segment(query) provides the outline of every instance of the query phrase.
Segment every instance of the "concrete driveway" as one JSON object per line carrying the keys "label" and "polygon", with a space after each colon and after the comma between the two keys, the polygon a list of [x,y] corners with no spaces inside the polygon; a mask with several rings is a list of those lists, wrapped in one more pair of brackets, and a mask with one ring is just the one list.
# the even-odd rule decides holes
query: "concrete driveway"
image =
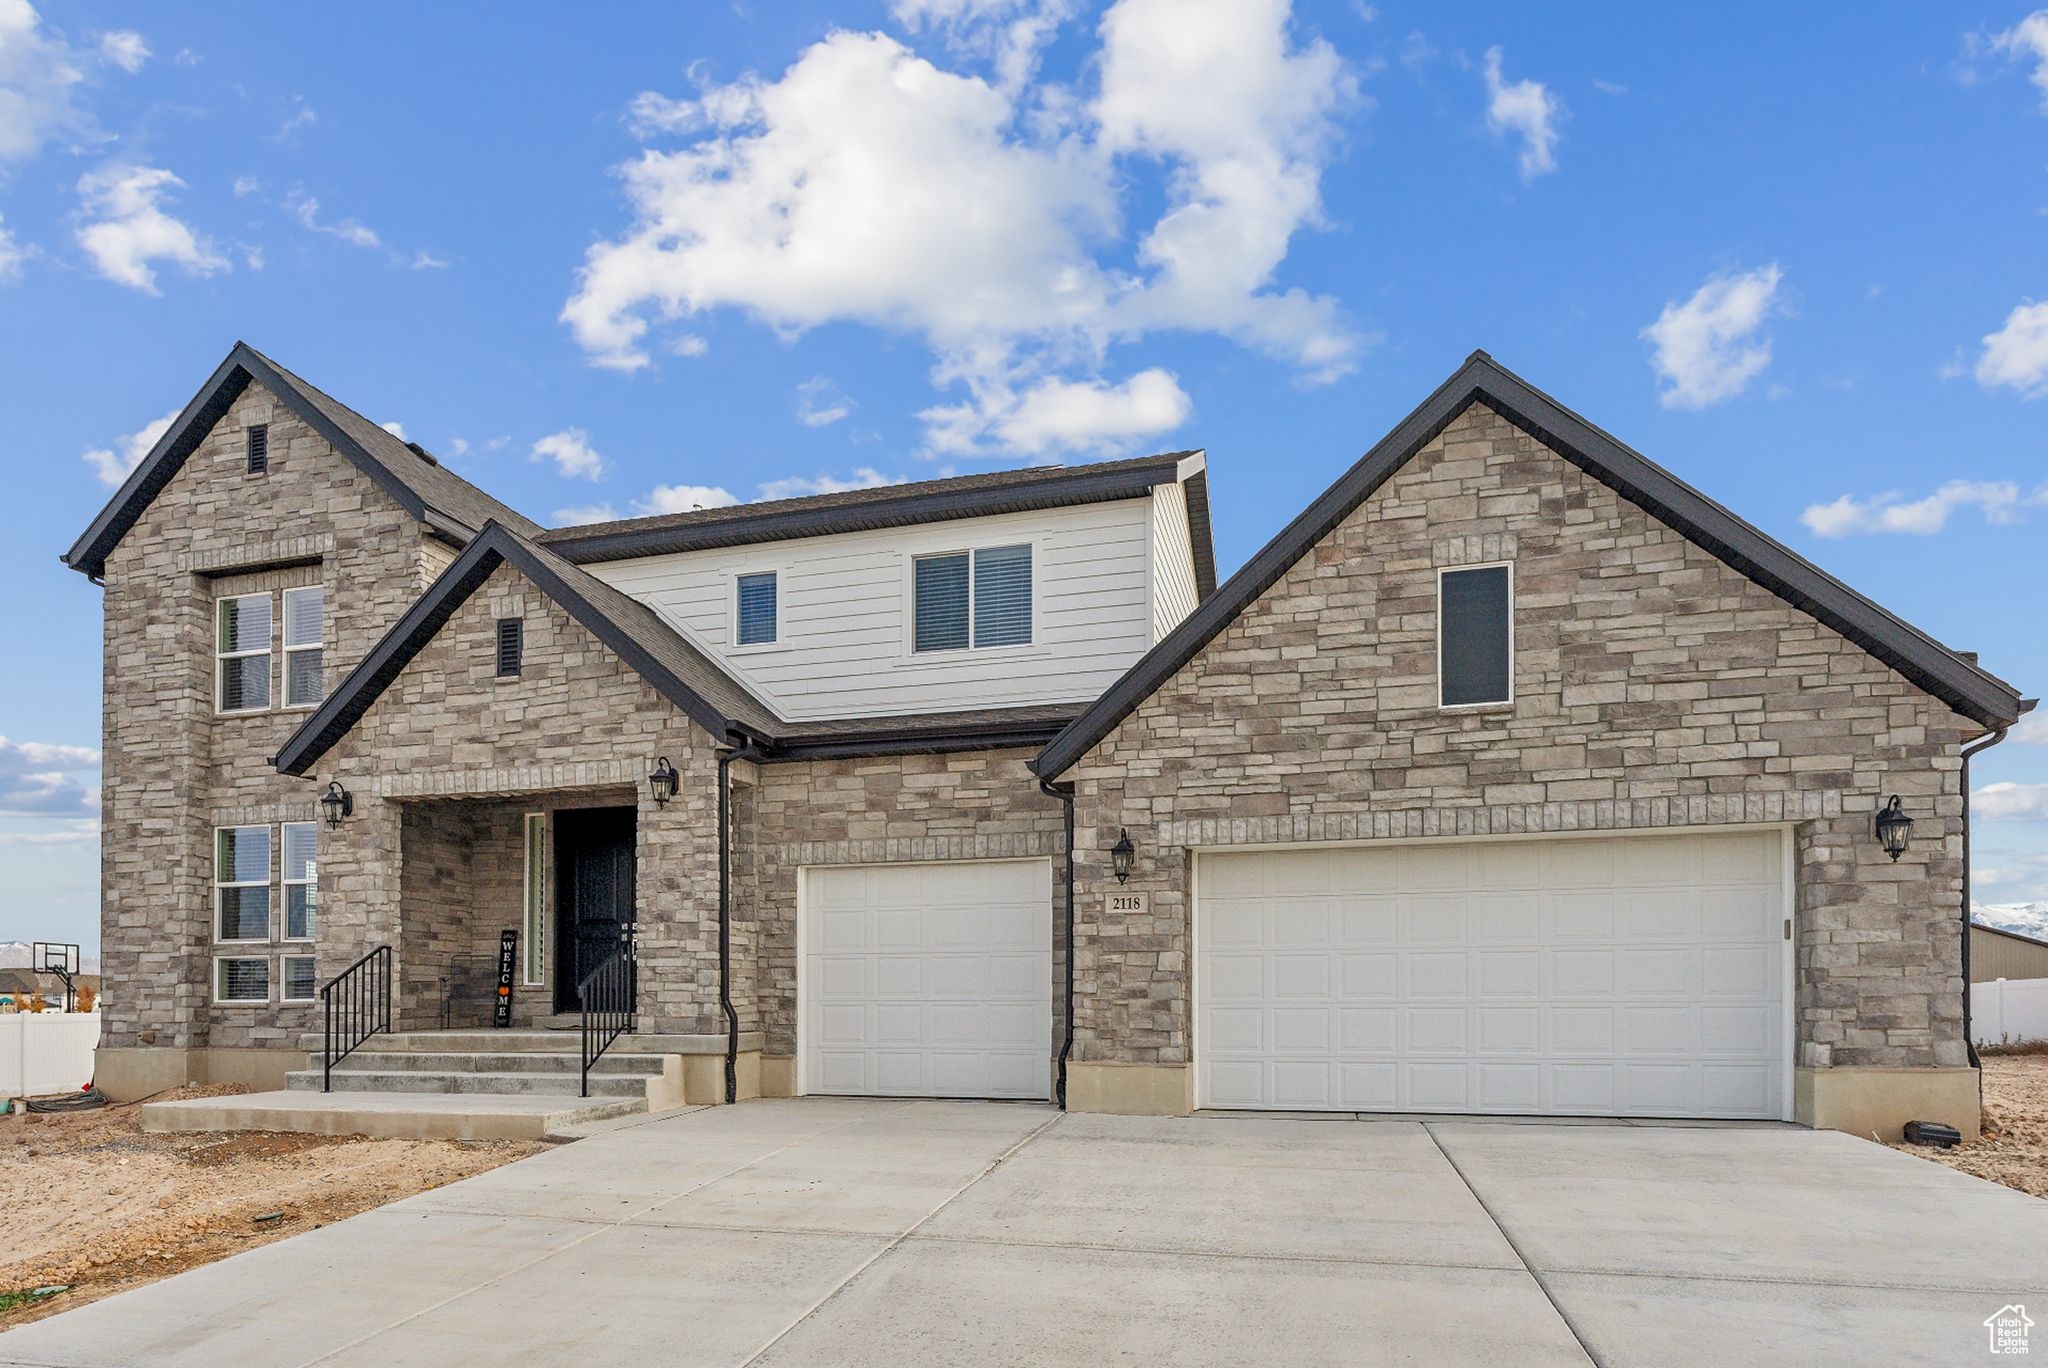
{"label": "concrete driveway", "polygon": [[1957,1364],[1992,1361],[1983,1320],[2011,1302],[2032,1304],[2048,1355],[2048,1204],[1848,1136],[1775,1127],[1068,1116],[1026,1105],[808,1099],[758,1103],[613,1124],[579,1143],[0,1336],[0,1363],[28,1365],[497,1364],[1327,1364]]}

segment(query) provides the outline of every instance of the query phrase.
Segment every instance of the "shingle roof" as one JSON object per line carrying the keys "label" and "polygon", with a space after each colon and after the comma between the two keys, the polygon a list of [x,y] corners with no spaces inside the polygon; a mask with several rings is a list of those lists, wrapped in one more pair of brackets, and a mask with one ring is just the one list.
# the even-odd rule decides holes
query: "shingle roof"
{"label": "shingle roof", "polygon": [[1198,591],[1204,596],[1215,588],[1215,573],[1205,465],[1200,451],[1183,451],[1075,467],[1049,466],[971,475],[556,529],[540,534],[539,540],[575,562],[585,563],[935,522],[1136,497],[1161,484],[1182,479],[1187,495]]}
{"label": "shingle roof", "polygon": [[1464,365],[1133,666],[1041,753],[1032,766],[1043,778],[1057,777],[1087,753],[1473,402],[1482,402],[1567,460],[1771,592],[1839,632],[1963,715],[1991,728],[2008,726],[2030,706],[2012,686],[1867,599],[1501,366],[1484,352],[1474,352]]}
{"label": "shingle roof", "polygon": [[442,466],[438,462],[239,341],[233,349],[62,559],[69,566],[95,578],[103,573],[107,556],[251,382],[259,383],[431,531],[456,544],[464,543],[486,523],[493,521],[532,536],[540,527]]}

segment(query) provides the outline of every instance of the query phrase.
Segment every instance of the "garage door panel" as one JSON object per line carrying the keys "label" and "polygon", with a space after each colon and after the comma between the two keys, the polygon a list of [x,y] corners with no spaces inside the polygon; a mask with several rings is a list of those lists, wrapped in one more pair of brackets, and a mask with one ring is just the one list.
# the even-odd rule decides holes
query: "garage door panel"
{"label": "garage door panel", "polygon": [[1049,860],[811,868],[803,871],[799,1020],[803,1082],[809,1092],[922,1096],[1046,1097],[1052,1030],[1052,908]]}
{"label": "garage door panel", "polygon": [[1790,1065],[1784,974],[1782,837],[1774,832],[1699,833],[1646,837],[1468,842],[1202,856],[1198,883],[1196,1048],[1201,1102],[1209,1106],[1778,1117]]}

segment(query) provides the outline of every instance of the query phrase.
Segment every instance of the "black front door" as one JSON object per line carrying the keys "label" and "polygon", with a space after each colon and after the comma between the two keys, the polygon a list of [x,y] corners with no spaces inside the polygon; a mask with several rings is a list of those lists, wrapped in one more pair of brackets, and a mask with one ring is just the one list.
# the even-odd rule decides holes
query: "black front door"
{"label": "black front door", "polygon": [[554,837],[557,878],[557,944],[564,952],[556,955],[555,1010],[566,1012],[579,1010],[577,985],[632,933],[635,903],[635,810],[631,808],[561,809],[554,814]]}

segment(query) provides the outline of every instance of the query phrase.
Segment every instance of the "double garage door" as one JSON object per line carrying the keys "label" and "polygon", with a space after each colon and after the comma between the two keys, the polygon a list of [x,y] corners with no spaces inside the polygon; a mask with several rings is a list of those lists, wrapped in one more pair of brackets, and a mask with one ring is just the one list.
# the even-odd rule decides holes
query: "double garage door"
{"label": "double garage door", "polygon": [[1775,1118],[1789,1116],[1789,937],[1784,839],[1776,830],[1658,836],[1504,840],[1204,854],[1197,858],[1196,1052],[1199,1102],[1207,1107]]}
{"label": "double garage door", "polygon": [[804,868],[799,901],[799,1086],[804,1093],[1045,1099],[1049,1094],[1052,1041],[1052,879],[1049,859],[1001,861]]}

